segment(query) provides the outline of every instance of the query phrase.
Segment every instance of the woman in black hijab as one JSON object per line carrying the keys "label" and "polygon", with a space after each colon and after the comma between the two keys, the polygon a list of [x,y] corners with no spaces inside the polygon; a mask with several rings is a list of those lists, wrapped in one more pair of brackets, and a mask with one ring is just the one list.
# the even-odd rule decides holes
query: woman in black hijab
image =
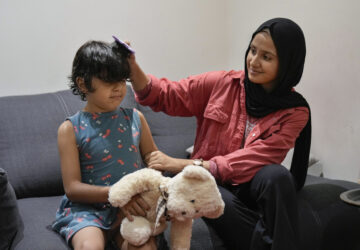
{"label": "woman in black hijab", "polygon": [[[297,190],[301,189],[304,184],[307,171],[311,140],[311,121],[310,108],[307,102],[302,95],[292,90],[300,81],[303,71],[306,52],[305,39],[301,28],[291,20],[283,18],[275,18],[265,22],[253,33],[251,41],[246,53],[246,59],[251,51],[251,43],[257,34],[261,32],[269,32],[276,48],[279,63],[279,67],[274,89],[269,94],[260,84],[254,84],[249,78],[247,63],[245,63],[246,108],[249,115],[255,117],[264,117],[278,110],[296,107],[307,107],[309,111],[309,119],[296,141],[290,170]],[[267,204],[275,202],[270,200],[264,201],[262,204],[255,206],[260,208],[260,214],[255,214],[253,223],[256,223],[252,235],[252,239],[249,246],[239,248],[243,249],[298,249],[299,245],[299,240],[297,231],[298,223],[298,217],[296,205],[295,192],[289,190],[288,195],[291,199],[285,199],[280,202],[285,203],[289,203],[285,215],[292,216],[289,218],[284,218],[282,212],[276,211],[276,206],[272,205],[272,209],[266,208]],[[278,186],[272,199],[277,199],[280,195],[281,188],[292,188],[288,185],[286,186]],[[233,244],[228,248],[237,247],[240,245]],[[238,239],[244,239],[240,235]]]}
{"label": "woman in black hijab", "polygon": [[[151,153],[146,160],[150,168],[177,173],[190,164],[202,166],[210,171],[217,181],[225,204],[224,214],[219,218],[205,220],[214,236],[220,237],[225,247],[229,249],[257,250],[261,249],[290,250],[299,248],[298,215],[296,199],[296,191],[303,187],[307,171],[311,137],[310,108],[305,99],[293,89],[299,82],[303,72],[306,50],[304,35],[300,27],[290,19],[276,18],[265,22],[254,32],[245,56],[245,70],[208,72],[197,76],[192,76],[177,82],[145,75],[137,63],[134,55],[130,55],[131,81],[139,102],[150,107],[156,111],[161,111],[174,116],[195,116],[197,120],[197,131],[192,159],[179,159],[168,156],[159,151]],[[290,148],[295,148],[290,171],[280,165]]]}
{"label": "woman in black hijab", "polygon": [[[279,60],[279,69],[276,81],[276,88],[272,91],[270,95],[263,90],[260,86],[251,82],[248,77],[248,73],[247,64],[245,63],[246,108],[249,115],[256,117],[263,117],[277,110],[302,106],[306,107],[310,110],[308,103],[300,94],[292,90],[300,81],[303,71],[306,52],[305,39],[302,31],[298,25],[289,19],[281,18],[276,18],[267,21],[260,26],[253,34],[252,39],[260,32],[269,31],[276,48]],[[309,119],[296,142],[291,168],[298,189],[302,188],[305,181],[307,169],[308,161],[310,149],[311,137],[311,117],[309,114]],[[248,56],[250,49],[250,45],[246,52],[246,57]]]}

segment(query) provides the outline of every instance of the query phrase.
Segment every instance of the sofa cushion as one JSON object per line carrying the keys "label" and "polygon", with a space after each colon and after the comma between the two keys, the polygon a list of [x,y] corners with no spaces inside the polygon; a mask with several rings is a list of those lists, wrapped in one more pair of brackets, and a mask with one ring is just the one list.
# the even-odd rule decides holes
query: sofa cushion
{"label": "sofa cushion", "polygon": [[50,226],[55,219],[55,215],[56,211],[59,206],[62,196],[54,196],[50,197],[44,197],[26,198],[18,200],[19,211],[24,223],[24,230],[22,239],[14,245],[14,250],[33,249],[40,249],[63,250],[70,249],[63,238],[58,234],[56,232],[52,231]]}
{"label": "sofa cushion", "polygon": [[[70,250],[65,241],[61,236],[50,229],[50,225],[55,218],[55,213],[60,203],[62,196],[54,196],[52,197],[26,198],[19,200],[19,209],[25,225],[24,232],[21,241],[14,245],[14,250],[33,249]],[[193,233],[191,243],[191,249],[213,249],[207,227],[201,219],[195,219],[193,226]],[[170,234],[170,227],[169,226],[164,236],[169,240]],[[36,229],[36,233],[34,233],[34,229]]]}
{"label": "sofa cushion", "polygon": [[6,172],[0,168],[0,229],[0,249],[10,249],[13,242],[17,236],[20,236],[21,232],[22,225],[18,209],[15,193],[9,182],[8,183]]}
{"label": "sofa cushion", "polygon": [[[344,249],[351,250],[360,249],[360,240],[358,236],[360,221],[360,208],[343,202],[340,198],[340,194],[348,189],[342,185],[338,185],[334,180],[316,178],[319,182],[305,185],[303,189],[299,193],[298,198],[300,218],[300,234],[302,237],[301,243],[303,244],[301,249],[309,249],[320,250]],[[357,184],[343,181],[343,185]],[[305,220],[301,218],[306,218]]]}
{"label": "sofa cushion", "polygon": [[6,170],[8,174],[9,180],[15,191],[18,198],[36,196],[57,195],[63,193],[57,146],[57,130],[60,124],[67,116],[71,115],[83,107],[84,104],[78,96],[74,96],[70,91],[61,91],[52,93],[24,96],[0,97],[0,112],[4,118],[0,124],[0,167]]}
{"label": "sofa cushion", "polygon": [[154,140],[160,151],[173,157],[180,158],[185,158],[188,156],[185,149],[194,144],[196,121],[194,117],[185,118],[183,117],[173,117],[169,116],[162,112],[156,112],[152,111],[149,107],[145,107],[138,104],[137,107],[144,115],[148,123],[152,133]]}

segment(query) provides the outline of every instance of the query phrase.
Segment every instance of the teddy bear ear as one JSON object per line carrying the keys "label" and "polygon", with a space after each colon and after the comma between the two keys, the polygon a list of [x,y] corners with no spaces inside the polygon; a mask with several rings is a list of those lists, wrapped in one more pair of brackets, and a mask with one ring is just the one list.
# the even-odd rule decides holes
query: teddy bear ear
{"label": "teddy bear ear", "polygon": [[211,174],[205,169],[203,167],[191,165],[187,165],[182,171],[183,177],[192,179],[205,180],[203,181],[213,178]]}

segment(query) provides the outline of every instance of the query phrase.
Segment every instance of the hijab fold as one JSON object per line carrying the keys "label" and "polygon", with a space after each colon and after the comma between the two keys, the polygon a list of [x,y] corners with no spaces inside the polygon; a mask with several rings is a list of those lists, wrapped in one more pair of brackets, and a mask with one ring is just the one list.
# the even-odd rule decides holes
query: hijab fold
{"label": "hijab fold", "polygon": [[245,80],[246,102],[246,108],[249,115],[260,118],[278,110],[303,106],[309,108],[309,119],[307,123],[296,140],[294,150],[290,171],[295,179],[296,187],[298,190],[302,188],[305,182],[308,166],[311,142],[311,117],[310,108],[307,102],[303,96],[292,89],[299,83],[303,72],[306,52],[305,38],[301,29],[298,25],[289,19],[281,18],[275,18],[265,22],[253,33],[251,41],[254,39],[255,35],[267,28],[276,47],[279,60],[279,68],[276,80],[277,83],[275,88],[271,93],[267,93],[260,84],[252,83],[248,78],[248,71],[246,62],[246,58],[249,52],[250,46],[247,48],[245,59]]}

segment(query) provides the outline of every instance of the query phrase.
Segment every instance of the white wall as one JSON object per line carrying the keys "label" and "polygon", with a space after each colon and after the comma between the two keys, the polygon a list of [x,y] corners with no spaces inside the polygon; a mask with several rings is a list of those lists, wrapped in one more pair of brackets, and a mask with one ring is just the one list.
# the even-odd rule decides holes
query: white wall
{"label": "white wall", "polygon": [[113,33],[121,38],[130,40],[137,53],[138,59],[146,71],[154,74],[177,78],[207,70],[212,70],[224,67],[227,63],[227,54],[218,49],[222,45],[227,32],[224,22],[226,8],[221,1],[213,0],[175,0],[171,1],[161,0],[142,1],[138,0],[78,0],[74,1],[70,0],[55,1],[51,0],[0,0],[0,96],[39,93],[63,89],[67,88],[67,77],[70,73],[72,61],[76,51],[83,43],[90,39],[101,40],[111,42]]}
{"label": "white wall", "polygon": [[324,164],[324,173],[326,177],[356,180],[360,177],[360,158],[358,154],[360,146],[360,119],[357,115],[360,101],[357,97],[360,90],[359,50],[360,34],[358,12],[360,8],[360,2],[353,0],[338,1],[332,0],[316,0],[288,1],[282,0],[264,1],[214,0],[122,0],[109,0],[99,1],[91,0],[63,1],[40,0],[0,0],[0,96],[40,93],[59,90],[67,88],[67,77],[70,72],[73,57],[79,46],[89,39],[111,41],[111,35],[115,34],[121,38],[131,40],[138,59],[146,72],[175,79],[192,74],[213,70],[243,68],[244,53],[252,32],[265,20],[278,16],[291,18],[303,28],[307,44],[307,56],[303,79],[297,89],[307,98],[312,108],[313,128],[313,138],[312,151]]}

